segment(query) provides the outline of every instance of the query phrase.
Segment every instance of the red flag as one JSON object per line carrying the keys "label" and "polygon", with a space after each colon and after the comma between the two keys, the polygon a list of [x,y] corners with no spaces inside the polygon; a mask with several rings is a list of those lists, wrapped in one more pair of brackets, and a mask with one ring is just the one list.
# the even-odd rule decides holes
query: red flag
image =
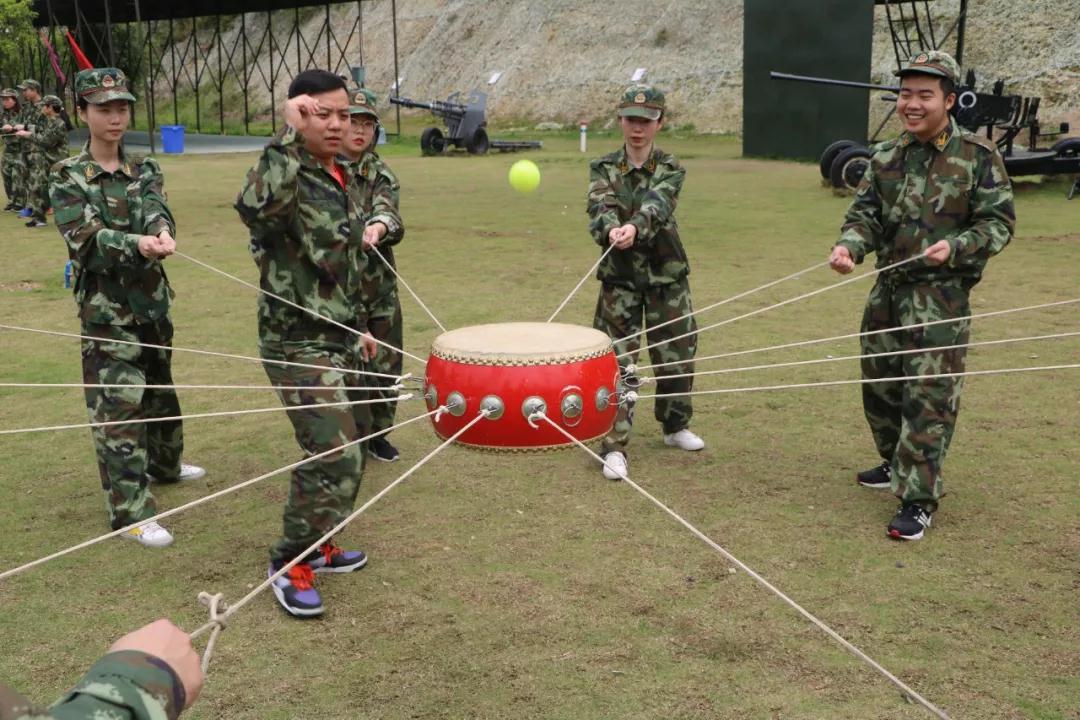
{"label": "red flag", "polygon": [[93,66],[82,51],[75,39],[69,30],[65,29],[65,34],[76,62],[80,70],[91,69]]}
{"label": "red flag", "polygon": [[61,89],[66,85],[66,77],[61,67],[59,59],[55,50],[48,37],[46,29],[42,28],[39,34],[42,42],[46,49],[53,70],[60,82]]}

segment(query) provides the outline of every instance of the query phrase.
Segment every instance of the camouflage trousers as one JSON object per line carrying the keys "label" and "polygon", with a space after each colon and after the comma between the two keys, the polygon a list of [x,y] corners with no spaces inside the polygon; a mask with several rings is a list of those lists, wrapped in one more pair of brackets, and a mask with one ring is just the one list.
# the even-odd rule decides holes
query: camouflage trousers
{"label": "camouflage trousers", "polygon": [[[149,489],[149,475],[159,482],[173,482],[178,479],[183,448],[182,421],[122,424],[92,429],[102,487],[105,491],[111,526],[116,529],[153,516],[157,511],[155,501]],[[170,346],[174,329],[167,318],[153,323],[126,326],[83,323],[81,334],[102,339],[82,341],[83,383],[89,384],[142,385],[172,385],[171,351],[108,342],[115,340]],[[175,392],[171,389],[119,388],[85,388],[85,399],[91,422],[97,423],[179,416],[182,412]]]}
{"label": "camouflage trousers", "polygon": [[[691,392],[693,385],[693,377],[664,380],[665,375],[693,373],[697,345],[697,325],[694,317],[683,317],[693,311],[688,281],[684,278],[678,283],[635,290],[604,283],[601,287],[594,319],[594,327],[614,338],[616,354],[630,353],[618,359],[622,368],[637,362],[638,352],[643,343],[641,335],[636,335],[644,328],[648,328],[645,338],[646,344],[660,343],[691,332],[687,337],[647,349],[652,364],[675,362],[679,363],[654,370],[657,394]],[[654,415],[667,435],[688,427],[693,413],[691,396],[654,399]],[[602,452],[619,451],[626,454],[634,418],[634,408],[625,402],[619,408],[613,428],[602,442]],[[673,320],[670,325],[654,327]]]}
{"label": "camouflage trousers", "polygon": [[[936,508],[943,489],[941,470],[957,421],[963,378],[937,378],[928,380],[863,384],[864,411],[879,453],[884,460],[891,463],[893,492],[905,502],[915,503],[932,511]],[[868,379],[961,372],[965,369],[966,348],[938,350],[934,348],[970,342],[970,320],[862,337],[861,350],[863,355],[916,349],[928,351],[862,360],[862,377]],[[868,297],[861,328],[863,332],[970,315],[968,290],[959,283],[943,284],[893,284],[880,277]]]}
{"label": "camouflage trousers", "polygon": [[26,206],[31,208],[33,212],[33,219],[44,221],[50,205],[48,182],[49,168],[47,159],[40,154],[36,153],[29,158],[30,164],[27,171],[27,183],[25,188],[26,200]]}
{"label": "camouflage trousers", "polygon": [[[359,339],[340,331],[305,331],[294,328],[282,333],[260,326],[260,353],[262,358],[315,365],[325,369],[307,368],[267,364],[263,367],[274,386],[301,386],[311,389],[278,391],[279,398],[286,407],[351,401],[368,399],[368,392],[348,389],[366,384],[366,377],[343,371],[363,369]],[[290,561],[352,512],[361,481],[367,443],[363,442],[298,467],[292,471],[289,494],[283,514],[283,534],[270,550],[271,560]],[[339,448],[371,432],[370,405],[344,405],[288,412],[297,442],[307,457]]]}
{"label": "camouflage trousers", "polygon": [[5,192],[9,201],[21,208],[26,206],[25,186],[26,182],[26,172],[21,151],[6,149],[0,169],[2,170]]}
{"label": "camouflage trousers", "polygon": [[[368,322],[368,328],[374,337],[399,349],[403,347],[403,330],[401,304],[395,291],[385,302],[379,303],[380,307],[374,308]],[[401,376],[403,369],[403,356],[399,353],[380,346],[375,357],[367,363],[366,369],[370,371]],[[384,430],[394,425],[397,406],[396,401],[371,405],[372,433]],[[394,384],[394,380],[390,378],[367,377],[365,381],[368,385],[389,387]],[[372,397],[394,398],[398,392],[387,390]]]}

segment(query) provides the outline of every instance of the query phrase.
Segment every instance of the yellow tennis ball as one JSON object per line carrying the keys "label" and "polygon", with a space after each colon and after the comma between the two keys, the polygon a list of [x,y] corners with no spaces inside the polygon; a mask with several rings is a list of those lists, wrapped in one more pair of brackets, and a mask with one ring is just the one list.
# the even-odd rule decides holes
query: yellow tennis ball
{"label": "yellow tennis ball", "polygon": [[535,190],[539,186],[541,177],[538,166],[532,161],[523,159],[516,162],[511,166],[509,173],[509,181],[512,187],[519,192],[524,193],[529,193]]}

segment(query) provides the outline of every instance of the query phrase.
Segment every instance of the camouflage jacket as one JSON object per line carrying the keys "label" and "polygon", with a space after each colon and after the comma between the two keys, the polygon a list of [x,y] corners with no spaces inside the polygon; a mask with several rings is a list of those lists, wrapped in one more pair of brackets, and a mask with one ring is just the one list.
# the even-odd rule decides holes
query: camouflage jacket
{"label": "camouflage jacket", "polygon": [[894,278],[903,281],[936,282],[961,281],[970,286],[979,281],[987,260],[1008,245],[1016,226],[1012,187],[1000,155],[994,143],[960,128],[954,121],[933,141],[923,144],[906,131],[898,138],[878,145],[847,214],[838,244],[847,248],[856,262],[861,262],[867,253],[876,252],[878,268],[912,257],[942,239],[948,240],[953,254],[944,265],[935,266],[917,261],[894,272]]}
{"label": "camouflage jacket", "polygon": [[597,276],[602,282],[636,289],[676,283],[689,274],[689,264],[680,239],[674,212],[686,172],[673,156],[655,148],[642,168],[632,168],[623,149],[591,162],[587,210],[590,220],[589,229],[596,242],[605,249],[609,246],[608,233],[613,228],[630,222],[637,227],[637,235],[633,245],[627,250],[613,250],[598,267]]}
{"label": "camouflage jacket", "polygon": [[[362,191],[365,227],[377,222],[383,222],[387,228],[387,233],[377,246],[380,253],[390,264],[396,266],[393,253],[393,246],[400,242],[405,234],[399,210],[399,197],[400,185],[396,176],[385,162],[373,151],[368,151],[356,165],[356,177]],[[394,292],[396,288],[396,278],[383,262],[372,254],[367,263],[363,278],[366,297],[371,298],[370,312],[374,316],[392,315],[395,311]]]}
{"label": "camouflage jacket", "polygon": [[113,173],[106,172],[91,156],[88,143],[79,154],[53,165],[49,179],[49,191],[56,224],[67,245],[69,257],[73,262],[74,292],[81,320],[91,323],[128,325],[157,320],[167,316],[174,295],[160,261],[145,259],[138,250],[138,242],[141,235],[157,235],[166,230],[175,236],[175,224],[165,199],[161,168],[154,159],[128,158],[121,147],[122,166]]}
{"label": "camouflage jacket", "polygon": [[[0,128],[4,125],[14,125],[20,123],[21,113],[17,106],[10,110],[0,109]],[[16,137],[12,134],[5,134],[2,139],[6,151],[11,152],[21,149],[22,140]]]}
{"label": "camouflage jacket", "polygon": [[[16,122],[23,125],[25,130],[35,131],[43,122],[45,118],[41,108],[41,102],[35,103],[24,102],[22,106]],[[23,141],[22,146],[23,152],[29,154],[36,152],[36,147],[34,143],[30,141]]]}
{"label": "camouflage jacket", "polygon": [[68,136],[64,121],[59,117],[47,117],[43,115],[40,123],[35,130],[31,140],[36,148],[38,162],[49,168],[54,164],[68,157]]}
{"label": "camouflage jacket", "polygon": [[[362,248],[364,221],[362,187],[356,182],[355,167],[341,159],[345,188],[304,148],[302,135],[291,131],[267,145],[257,163],[250,170],[234,207],[250,231],[250,250],[260,272],[260,287],[362,333],[367,328],[368,307],[361,278],[368,260]],[[335,335],[345,332],[302,311],[261,294],[258,299],[260,334],[278,334],[292,328],[299,331],[324,331]]]}
{"label": "camouflage jacket", "polygon": [[122,651],[108,654],[96,662],[73,690],[47,709],[33,706],[25,698],[0,684],[0,720],[86,720],[94,718],[107,718],[111,720],[175,720],[183,709],[186,701],[183,685],[170,667],[154,657],[137,651]]}

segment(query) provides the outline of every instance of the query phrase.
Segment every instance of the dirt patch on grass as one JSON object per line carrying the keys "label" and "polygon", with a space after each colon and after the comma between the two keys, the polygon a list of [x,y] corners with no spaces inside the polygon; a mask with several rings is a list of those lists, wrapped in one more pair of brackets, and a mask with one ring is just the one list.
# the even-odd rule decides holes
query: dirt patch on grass
{"label": "dirt patch on grass", "polygon": [[43,284],[24,280],[25,281],[6,282],[8,283],[0,282],[0,291],[11,292],[30,292],[43,289]]}

